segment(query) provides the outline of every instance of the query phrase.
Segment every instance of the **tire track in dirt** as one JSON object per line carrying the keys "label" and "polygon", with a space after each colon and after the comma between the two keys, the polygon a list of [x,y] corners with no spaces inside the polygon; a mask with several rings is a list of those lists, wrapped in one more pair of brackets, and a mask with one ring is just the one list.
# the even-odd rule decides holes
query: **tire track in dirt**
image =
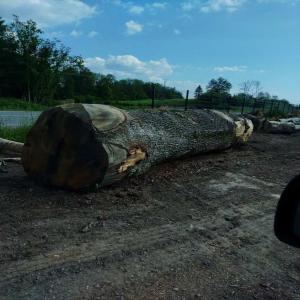
{"label": "tire track in dirt", "polygon": [[[257,152],[249,147],[239,151],[233,150],[226,153],[203,156],[159,166],[141,178],[132,180],[91,195],[78,195],[46,190],[35,186],[20,175],[17,182],[8,178],[5,182],[9,187],[1,186],[1,200],[5,211],[0,212],[9,223],[1,222],[0,233],[9,247],[19,246],[14,260],[8,258],[1,261],[0,299],[123,299],[193,299],[192,289],[200,290],[204,299],[218,299],[226,295],[230,299],[296,299],[300,265],[296,263],[300,257],[297,252],[275,240],[273,233],[273,217],[278,195],[299,164],[297,153],[297,139],[288,137],[263,135],[254,138],[259,148],[269,150]],[[97,226],[85,233],[79,233],[80,228],[97,219],[99,213],[104,215],[105,226]],[[32,244],[30,230],[50,233],[49,240],[38,248],[39,235]],[[19,255],[23,247],[29,250],[26,256]],[[160,282],[152,292],[147,288]],[[17,230],[17,236],[10,227],[11,223]],[[133,191],[137,191],[133,197],[126,197]],[[186,292],[178,291],[178,287],[186,288]],[[17,223],[12,223],[14,216],[19,219]],[[284,155],[284,162],[280,161],[280,154]],[[12,191],[7,196],[6,190]],[[12,217],[5,217],[8,212]]]}
{"label": "tire track in dirt", "polygon": [[[144,230],[114,236],[109,239],[82,244],[79,246],[72,246],[66,249],[49,252],[43,255],[31,257],[29,262],[26,260],[11,264],[7,267],[0,280],[1,284],[5,286],[8,281],[12,281],[25,276],[30,276],[37,272],[41,275],[41,272],[63,268],[67,268],[73,264],[90,264],[94,261],[106,259],[110,257],[118,256],[121,251],[128,254],[125,259],[142,249],[155,252],[157,248],[171,247],[175,262],[178,258],[175,254],[175,249],[189,240],[196,242],[198,239],[197,248],[207,240],[210,246],[218,241],[218,236],[225,237],[236,228],[240,226],[241,219],[245,219],[242,223],[249,219],[248,223],[257,222],[259,218],[264,219],[264,210],[262,210],[264,204],[268,207],[267,202],[259,205],[259,210],[257,207],[258,203],[254,202],[236,206],[231,204],[229,208],[221,208],[215,212],[215,216],[208,216],[198,221],[178,222],[174,224],[166,224],[162,226],[151,227]],[[250,188],[242,182],[239,183],[245,190]],[[230,243],[226,246],[223,240],[223,248],[230,248]],[[223,181],[227,181],[229,176],[224,176]],[[249,181],[258,181],[244,177]],[[260,182],[260,184],[271,186],[271,185]],[[210,184],[206,188],[211,189]],[[228,184],[232,189],[232,184]],[[239,187],[237,184],[233,188]],[[149,212],[147,208],[146,214]],[[211,222],[215,219],[215,223]]]}
{"label": "tire track in dirt", "polygon": [[[202,256],[206,257],[211,255],[219,249],[226,251],[236,247],[234,240],[237,227],[230,229],[227,222],[224,218],[213,231],[218,233],[213,235],[209,235],[213,230],[206,229],[203,225],[208,223],[209,217],[200,222],[184,223],[177,224],[163,228],[153,228],[139,233],[139,237],[127,235],[114,238],[109,241],[103,241],[106,245],[99,246],[98,243],[87,249],[86,245],[77,248],[75,254],[72,248],[62,252],[55,252],[62,256],[55,261],[48,259],[53,255],[49,253],[46,257],[31,258],[31,263],[25,262],[9,267],[1,279],[2,292],[8,289],[7,285],[11,286],[14,278],[20,287],[19,277],[34,277],[34,273],[38,273],[39,283],[43,285],[43,271],[59,274],[59,269],[68,269],[68,265],[71,267],[72,262],[79,263],[82,267],[80,271],[82,275],[78,277],[71,273],[73,286],[83,286],[92,282],[91,278],[94,277],[98,274],[101,278],[115,283],[115,276],[120,264],[124,265],[123,268],[128,268],[130,274],[139,274],[140,280],[148,275],[154,269],[160,269],[155,272],[161,272],[172,266],[180,265]],[[251,242],[251,246],[258,244],[262,236],[261,225],[272,222],[272,215],[262,216],[254,220],[257,226],[253,231],[253,220],[246,222],[243,221],[243,227],[251,230],[247,230],[247,235],[254,233],[256,236],[255,243]],[[146,249],[147,255],[143,255],[143,259],[136,264],[132,264],[139,250]],[[63,293],[63,286],[62,282],[70,279],[64,277],[64,271],[59,281]],[[95,261],[107,262],[106,266],[103,270]],[[132,265],[145,270],[133,270]],[[82,276],[84,276],[86,283],[82,282]],[[243,248],[250,243],[244,242]],[[249,214],[255,210],[247,210]],[[49,281],[49,275],[44,277]],[[21,285],[24,283],[24,278],[22,278]],[[225,211],[226,215],[230,211]],[[124,255],[120,253],[120,248]],[[91,279],[88,275],[90,272]]]}

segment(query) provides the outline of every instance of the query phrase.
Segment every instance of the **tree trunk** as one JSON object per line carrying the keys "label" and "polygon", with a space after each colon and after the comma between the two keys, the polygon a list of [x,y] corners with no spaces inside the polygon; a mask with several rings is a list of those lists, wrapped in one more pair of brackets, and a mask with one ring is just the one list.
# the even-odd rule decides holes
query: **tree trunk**
{"label": "tree trunk", "polygon": [[25,142],[22,160],[25,171],[32,177],[47,185],[79,190],[98,184],[100,186],[108,185],[118,181],[127,176],[137,175],[145,172],[152,166],[161,162],[183,156],[217,150],[225,149],[236,143],[245,142],[249,137],[253,129],[252,122],[238,117],[237,121],[220,112],[209,110],[171,111],[149,110],[124,111],[110,106],[90,104],[67,104],[43,112],[29,133]]}
{"label": "tree trunk", "polygon": [[23,147],[23,143],[21,143],[0,138],[0,154],[2,155],[17,156],[21,157]]}

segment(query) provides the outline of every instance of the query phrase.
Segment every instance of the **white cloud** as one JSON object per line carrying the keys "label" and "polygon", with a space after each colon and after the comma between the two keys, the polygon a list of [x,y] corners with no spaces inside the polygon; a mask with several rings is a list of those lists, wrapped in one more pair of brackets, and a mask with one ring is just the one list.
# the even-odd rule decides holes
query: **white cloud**
{"label": "white cloud", "polygon": [[70,36],[77,38],[78,37],[85,35],[90,38],[93,38],[98,35],[98,32],[93,30],[92,30],[85,34],[85,32],[82,32],[84,31],[74,29],[74,31],[73,29],[70,33]]}
{"label": "white cloud", "polygon": [[177,29],[174,29],[173,32],[175,35],[180,35],[181,33],[181,31]]}
{"label": "white cloud", "polygon": [[77,22],[93,15],[96,13],[96,7],[88,5],[84,1],[80,0],[0,0],[0,6],[1,16],[5,19],[10,20],[14,14],[20,16],[21,20],[25,20],[32,19],[36,21],[41,27],[53,26],[70,23]]}
{"label": "white cloud", "polygon": [[70,36],[74,37],[78,37],[82,35],[84,33],[81,31],[73,30],[70,32]]}
{"label": "white cloud", "polygon": [[285,4],[291,4],[293,6],[300,2],[300,0],[257,0],[258,3],[273,3],[271,2],[275,3],[274,2]]}
{"label": "white cloud", "polygon": [[159,2],[148,3],[144,5],[138,4],[132,1],[111,0],[110,0],[106,0],[108,3],[113,4],[127,10],[129,13],[138,15],[142,13],[147,10],[152,11],[152,12],[156,10],[162,10],[166,8],[167,6],[167,2]]}
{"label": "white cloud", "polygon": [[149,6],[155,9],[165,9],[167,5],[167,3],[165,2],[155,2],[149,5]]}
{"label": "white cloud", "polygon": [[107,2],[111,2],[111,3],[119,6],[123,6],[123,1],[121,0],[107,0]]}
{"label": "white cloud", "polygon": [[88,33],[88,37],[92,38],[98,35],[98,32],[93,30]]}
{"label": "white cloud", "polygon": [[196,8],[198,8],[200,4],[199,1],[191,0],[189,1],[185,1],[181,3],[181,7],[183,11],[191,11]]}
{"label": "white cloud", "polygon": [[181,1],[181,6],[182,10],[186,12],[196,10],[196,11],[200,11],[205,13],[222,11],[223,10],[230,12],[234,12],[235,11],[248,1],[249,0],[209,0],[205,1],[197,0],[187,0],[182,2]]}
{"label": "white cloud", "polygon": [[213,70],[213,71],[221,73],[228,72],[243,72],[247,70],[247,66],[222,66],[220,67],[215,67]]}
{"label": "white cloud", "polygon": [[132,20],[130,21],[129,21],[125,23],[126,27],[126,31],[128,35],[133,35],[138,33],[142,31],[143,29],[143,25],[140,24]]}
{"label": "white cloud", "polygon": [[135,5],[133,6],[131,6],[128,11],[129,11],[129,13],[133,14],[138,15],[142,14],[144,11],[144,7]]}
{"label": "white cloud", "polygon": [[209,0],[208,3],[201,7],[201,11],[204,12],[208,13],[209,12],[215,12],[223,10],[225,10],[229,12],[233,12],[235,11],[243,5],[247,0]]}
{"label": "white cloud", "polygon": [[112,74],[118,77],[125,78],[135,78],[154,81],[159,82],[164,82],[162,80],[173,73],[173,68],[164,57],[158,60],[142,61],[136,57],[132,55],[122,55],[114,56],[112,55],[107,58],[97,57],[91,57],[85,59],[85,65],[93,71],[104,74]]}
{"label": "white cloud", "polygon": [[[207,1],[201,0],[185,0],[180,3],[181,8],[184,12],[199,11],[204,13],[217,12],[222,11],[233,12],[237,10],[247,3],[252,2],[248,0],[205,0]],[[300,0],[256,0],[257,4],[268,3],[279,3],[291,5],[295,6]]]}

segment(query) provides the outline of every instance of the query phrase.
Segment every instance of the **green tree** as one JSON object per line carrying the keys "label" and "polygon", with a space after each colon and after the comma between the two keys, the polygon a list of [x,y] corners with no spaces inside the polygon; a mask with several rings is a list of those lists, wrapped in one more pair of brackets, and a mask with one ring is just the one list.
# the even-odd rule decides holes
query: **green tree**
{"label": "green tree", "polygon": [[22,79],[22,71],[25,67],[20,64],[20,59],[16,52],[17,46],[15,39],[12,33],[9,28],[4,22],[0,17],[0,96],[5,96],[22,97],[20,82]]}
{"label": "green tree", "polygon": [[39,48],[37,54],[35,58],[35,69],[38,75],[35,81],[32,85],[33,98],[35,102],[41,102],[45,100],[48,100],[53,98],[59,86],[64,69],[70,65],[69,49],[65,48],[64,46],[52,41],[46,40],[41,40]]}
{"label": "green tree", "polygon": [[[52,41],[44,38],[42,32],[34,21],[30,20],[23,22],[15,15],[13,22],[8,26],[0,17],[0,96],[10,96],[21,98],[25,98],[29,101],[39,102],[46,101],[50,99],[58,99],[75,98],[79,101],[97,102],[111,100],[138,100],[152,97],[152,91],[153,83],[135,79],[123,79],[118,81],[112,74],[105,75],[95,74],[85,67],[83,59],[79,56],[70,56],[70,49],[65,47],[57,40]],[[168,87],[155,83],[156,97],[161,99],[182,98],[182,94],[174,88]]]}
{"label": "green tree", "polygon": [[69,54],[70,50],[62,45],[57,41],[52,41],[42,38],[41,36],[43,32],[38,28],[36,23],[32,19],[24,22],[20,21],[18,17],[14,15],[14,20],[9,28],[11,34],[14,38],[16,45],[15,52],[22,66],[23,66],[19,82],[22,92],[26,97],[29,102],[32,101],[39,102],[53,98],[58,87],[61,82],[61,76],[63,71],[71,65],[74,65],[74,60]]}
{"label": "green tree", "polygon": [[202,85],[198,85],[198,86],[195,90],[194,94],[194,98],[199,100],[200,99],[202,94],[203,94],[203,90],[201,86]]}
{"label": "green tree", "polygon": [[221,77],[217,78],[219,79],[212,79],[208,84],[207,88],[207,92],[211,93],[220,94],[229,94],[232,87],[232,84],[227,80]]}
{"label": "green tree", "polygon": [[37,24],[33,21],[29,20],[25,22],[21,22],[17,16],[14,16],[14,20],[10,28],[14,35],[17,46],[16,50],[18,55],[20,56],[25,66],[23,76],[23,90],[26,90],[26,96],[28,101],[31,102],[32,85],[38,77],[38,73],[36,67],[36,57],[38,50],[39,45],[41,41],[39,36],[43,32],[37,28]]}
{"label": "green tree", "polygon": [[114,87],[116,80],[114,76],[110,74],[106,75],[100,75],[99,79],[97,80],[95,89],[96,91],[96,96],[98,96],[101,100],[108,101],[113,99],[113,93]]}

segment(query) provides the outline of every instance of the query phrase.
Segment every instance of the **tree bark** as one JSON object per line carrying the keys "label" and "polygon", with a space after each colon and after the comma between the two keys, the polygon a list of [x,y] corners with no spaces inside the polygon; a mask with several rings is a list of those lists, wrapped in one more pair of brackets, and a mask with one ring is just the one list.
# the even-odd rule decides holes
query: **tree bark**
{"label": "tree bark", "polygon": [[43,112],[29,133],[25,142],[22,160],[25,171],[32,177],[47,185],[77,190],[87,188],[97,184],[101,186],[108,185],[118,181],[127,176],[134,176],[145,172],[152,166],[164,161],[184,156],[216,150],[223,150],[237,143],[245,143],[253,131],[252,122],[238,117],[236,121],[221,112],[210,110],[176,111],[146,110],[124,111],[110,106],[91,104],[67,104]]}
{"label": "tree bark", "polygon": [[23,147],[23,143],[21,143],[0,138],[0,154],[2,155],[17,156],[21,157]]}

